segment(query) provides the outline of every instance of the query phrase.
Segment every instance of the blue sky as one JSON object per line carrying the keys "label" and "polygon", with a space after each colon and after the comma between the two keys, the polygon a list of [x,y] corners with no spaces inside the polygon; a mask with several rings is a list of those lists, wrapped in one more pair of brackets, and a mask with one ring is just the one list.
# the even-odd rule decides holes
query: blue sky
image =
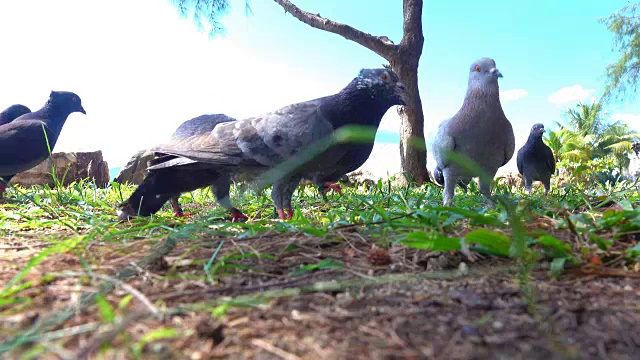
{"label": "blue sky", "polygon": [[[137,149],[149,147],[166,139],[182,121],[204,113],[224,113],[239,118],[263,113],[291,103],[322,96],[338,91],[364,67],[380,67],[384,60],[372,52],[339,36],[310,28],[288,15],[273,1],[251,1],[252,15],[245,15],[243,0],[233,0],[231,14],[221,19],[227,31],[211,40],[187,20],[181,19],[168,0],[115,0],[107,2],[80,0],[31,0],[0,3],[0,47],[4,52],[0,71],[0,108],[20,102],[35,110],[45,102],[50,90],[67,90],[79,93],[88,115],[73,114],[64,129],[56,151],[101,149],[112,168],[122,166]],[[568,106],[598,97],[603,88],[605,67],[617,58],[611,50],[612,35],[597,21],[625,5],[625,0],[591,1],[519,1],[516,7],[512,1],[426,1],[423,15],[425,45],[419,71],[420,86],[428,133],[458,110],[466,90],[468,67],[477,57],[493,57],[504,76],[500,83],[502,104],[515,129],[518,148],[522,145],[532,123],[541,122],[550,126]],[[402,34],[402,1],[328,0],[295,0],[299,7],[376,35],[385,35],[398,43]],[[381,144],[397,141],[398,119],[392,108],[381,125],[380,143],[367,167],[397,172],[399,161],[395,144]],[[640,102],[635,96],[607,108],[613,118],[626,121],[640,129]],[[515,157],[504,169],[515,170]]]}

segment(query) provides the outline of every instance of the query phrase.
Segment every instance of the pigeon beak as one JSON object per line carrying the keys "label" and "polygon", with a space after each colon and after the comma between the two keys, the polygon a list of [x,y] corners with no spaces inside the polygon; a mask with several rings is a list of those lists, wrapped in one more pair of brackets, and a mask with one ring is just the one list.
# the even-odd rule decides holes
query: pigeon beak
{"label": "pigeon beak", "polygon": [[503,76],[497,68],[492,68],[489,72],[498,78],[502,78]]}
{"label": "pigeon beak", "polygon": [[78,111],[86,115],[86,111],[85,110],[82,106],[83,105],[79,105],[79,107]]}

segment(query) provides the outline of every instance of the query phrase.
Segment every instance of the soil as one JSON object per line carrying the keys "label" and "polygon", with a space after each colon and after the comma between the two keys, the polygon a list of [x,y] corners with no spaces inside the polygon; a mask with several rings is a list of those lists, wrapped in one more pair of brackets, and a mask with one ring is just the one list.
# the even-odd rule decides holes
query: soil
{"label": "soil", "polygon": [[[168,328],[177,330],[172,336],[139,346],[141,358],[182,359],[618,359],[640,359],[640,274],[618,263],[568,269],[555,279],[542,265],[525,274],[523,265],[511,260],[479,255],[470,258],[459,253],[434,253],[396,245],[386,249],[374,248],[373,241],[354,227],[346,227],[327,238],[298,233],[272,233],[244,239],[203,234],[179,241],[174,247],[167,239],[143,239],[126,243],[93,243],[82,250],[51,254],[24,277],[34,285],[18,294],[26,302],[0,306],[0,342],[4,343],[33,326],[73,309],[69,317],[49,329],[37,340],[46,346],[41,359],[74,358],[120,359],[133,358],[137,342],[155,329]],[[26,231],[0,243],[0,283],[5,284],[25,268],[34,255],[51,245]],[[88,263],[93,273],[121,279],[128,287],[119,285],[104,295],[116,310],[115,326],[98,323],[101,313],[95,305],[75,307],[82,293],[95,293],[104,279],[82,277]],[[344,266],[294,274],[301,264],[317,264],[327,258]],[[226,241],[215,258],[228,266],[214,269],[209,281],[202,271],[222,240]],[[6,356],[13,359],[33,348],[35,342],[15,348]],[[129,286],[141,293],[119,310],[121,299],[132,292]],[[171,250],[151,261],[143,259],[164,246]],[[149,300],[162,316],[153,316],[143,300]],[[234,299],[236,306],[218,307],[226,299]],[[235,261],[227,256],[234,254],[246,254]],[[47,280],[44,274],[65,273]],[[225,316],[213,317],[212,313],[221,312]],[[95,326],[85,332],[81,326]],[[52,331],[65,330],[65,336]],[[126,277],[124,269],[133,269]]]}

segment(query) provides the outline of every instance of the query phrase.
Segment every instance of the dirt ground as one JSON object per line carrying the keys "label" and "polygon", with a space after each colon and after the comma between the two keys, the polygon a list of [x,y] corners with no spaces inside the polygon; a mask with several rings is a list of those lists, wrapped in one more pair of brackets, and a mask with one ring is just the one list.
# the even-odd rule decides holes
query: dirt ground
{"label": "dirt ground", "polygon": [[[146,239],[120,244],[95,243],[78,252],[52,254],[25,277],[35,285],[19,294],[29,302],[2,306],[0,342],[5,343],[32,326],[74,309],[68,318],[55,324],[38,341],[47,346],[42,359],[91,358],[120,359],[133,358],[132,350],[143,336],[159,328],[177,329],[177,335],[151,342],[139,348],[141,358],[158,359],[562,359],[640,359],[640,273],[623,270],[619,263],[569,270],[554,280],[545,269],[534,269],[527,277],[520,276],[522,267],[514,261],[483,256],[470,259],[458,253],[433,253],[394,246],[386,250],[372,250],[371,241],[351,227],[337,232],[340,241],[298,233],[272,234],[242,239],[204,235],[180,241],[151,262],[144,260],[152,250],[168,246],[165,239]],[[74,307],[83,294],[97,291],[102,280],[72,275],[83,271],[82,257],[94,273],[117,278],[138,291],[162,316],[155,317],[137,295],[124,309],[117,310],[115,325],[100,325],[96,306]],[[0,243],[0,283],[6,284],[48,245],[27,233]],[[235,266],[218,269],[213,284],[203,276],[203,267],[217,249],[220,240],[226,240],[217,257]],[[327,257],[342,263],[344,267],[290,275],[302,264],[316,264]],[[131,290],[120,284],[104,296],[115,307]],[[233,298],[235,302],[220,319],[210,316],[222,300]],[[34,343],[15,348],[4,357],[15,358],[33,347]],[[231,261],[230,253],[267,254],[272,256],[247,256]],[[45,274],[65,272],[69,275],[46,279]],[[125,269],[134,269],[124,277]]]}

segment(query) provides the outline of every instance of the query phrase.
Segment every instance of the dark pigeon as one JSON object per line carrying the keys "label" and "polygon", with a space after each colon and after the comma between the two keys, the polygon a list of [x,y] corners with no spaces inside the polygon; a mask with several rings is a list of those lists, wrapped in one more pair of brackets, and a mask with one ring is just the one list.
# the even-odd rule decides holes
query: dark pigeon
{"label": "dark pigeon", "polygon": [[[6,109],[0,113],[0,126],[7,124],[11,122],[17,118],[32,111],[29,108],[23,105],[19,104],[15,104]],[[2,199],[7,185],[15,174],[11,174],[0,177],[0,199]]]}
{"label": "dark pigeon", "polygon": [[11,122],[17,118],[32,111],[29,108],[23,105],[19,104],[15,104],[0,112],[0,126]]}
{"label": "dark pigeon", "polygon": [[[52,91],[48,100],[44,107],[35,112],[29,112],[20,116],[7,123],[0,125],[0,195],[4,192],[7,183],[16,174],[30,169],[42,162],[50,155],[49,149],[53,150],[63,126],[70,114],[76,112],[86,113],[81,104],[81,99],[73,92]],[[3,114],[7,111],[12,114],[30,109],[17,104],[14,110],[7,109]]]}
{"label": "dark pigeon", "polygon": [[488,204],[494,208],[495,203],[491,198],[491,184],[499,168],[503,166],[512,158],[515,148],[515,139],[511,123],[506,117],[500,105],[498,79],[503,76],[496,67],[495,60],[488,58],[482,58],[473,63],[470,68],[467,93],[460,109],[452,118],[441,123],[434,141],[433,153],[438,167],[442,172],[444,180],[443,203],[448,206],[453,198],[455,186],[461,181],[468,183],[471,178],[480,176],[479,171],[471,171],[460,164],[449,160],[449,152],[465,156],[474,162],[489,178],[480,178],[480,190]]}
{"label": "dark pigeon", "polygon": [[545,188],[545,195],[547,195],[550,189],[550,180],[555,171],[555,159],[552,150],[543,142],[542,138],[545,131],[544,125],[538,123],[532,127],[527,141],[517,153],[517,167],[520,174],[524,177],[525,183],[525,188],[531,196],[533,181],[541,181]]}
{"label": "dark pigeon", "polygon": [[[262,180],[274,185],[271,194],[279,217],[284,220],[293,216],[291,198],[302,177],[309,174],[321,173],[340,164],[348,153],[348,144],[333,144],[328,141],[336,130],[348,125],[378,126],[383,116],[391,106],[403,104],[404,88],[395,73],[386,69],[363,69],[358,76],[337,94],[287,106],[264,115],[217,125],[210,132],[173,140],[154,149],[158,154],[158,159],[150,169],[149,175],[128,200],[118,216],[121,220],[137,214],[149,215],[159,210],[162,204],[177,194],[212,184],[217,200],[222,200],[219,195],[228,197],[231,176],[238,174],[263,175]],[[187,166],[190,180],[185,179],[187,171],[176,173],[173,168]],[[311,157],[306,150],[311,146],[318,146],[318,153]],[[286,169],[278,166],[292,164],[296,165]]]}

